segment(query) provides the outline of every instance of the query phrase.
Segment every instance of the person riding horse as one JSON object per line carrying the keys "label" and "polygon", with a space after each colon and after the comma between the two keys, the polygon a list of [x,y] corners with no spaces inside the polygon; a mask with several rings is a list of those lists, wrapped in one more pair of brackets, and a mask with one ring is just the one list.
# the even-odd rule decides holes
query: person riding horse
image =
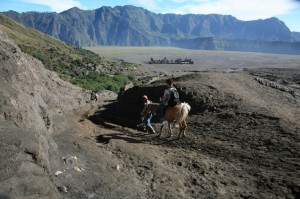
{"label": "person riding horse", "polygon": [[161,97],[160,100],[161,104],[158,107],[156,111],[156,115],[160,118],[163,118],[163,111],[168,107],[172,107],[178,105],[176,104],[180,104],[179,95],[176,89],[173,85],[173,80],[170,78],[166,80],[167,87],[168,87],[164,92],[162,99]]}
{"label": "person riding horse", "polygon": [[[172,130],[172,125],[175,121],[175,127],[179,127],[179,131],[178,138],[181,139],[179,138],[185,137],[187,125],[186,120],[191,109],[190,105],[186,102],[180,103],[179,99],[179,95],[175,87],[173,87],[173,80],[169,78],[166,82],[166,83],[168,87],[164,92],[164,94],[162,98],[160,98],[160,104],[156,103],[148,103],[150,104],[145,103],[145,104],[142,111],[141,112],[141,116],[144,117],[150,112],[155,113],[160,117],[161,121],[163,120],[167,122],[169,131],[169,137],[171,137],[173,133]],[[161,126],[158,137],[160,138],[162,137],[162,133],[163,125],[161,125]],[[164,108],[166,108],[164,112],[163,114],[163,111]]]}

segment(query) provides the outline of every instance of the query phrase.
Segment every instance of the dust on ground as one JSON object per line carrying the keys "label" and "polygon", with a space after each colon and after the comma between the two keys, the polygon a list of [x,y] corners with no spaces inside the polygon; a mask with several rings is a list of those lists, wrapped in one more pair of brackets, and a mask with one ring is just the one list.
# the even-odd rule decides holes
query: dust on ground
{"label": "dust on ground", "polygon": [[[179,140],[174,137],[158,139],[156,134],[149,134],[136,128],[140,123],[139,113],[142,107],[141,96],[146,94],[156,103],[164,89],[164,80],[154,81],[156,77],[164,78],[164,74],[135,70],[142,78],[151,73],[150,80],[154,82],[129,89],[119,95],[106,91],[99,94],[99,101],[91,101],[90,93],[64,82],[55,74],[46,70],[40,62],[24,53],[4,35],[0,31],[1,61],[1,102],[0,127],[1,134],[0,145],[0,198],[158,198],[300,198],[299,119],[300,114],[298,78],[290,78],[284,73],[285,81],[277,81],[281,76],[276,74],[275,83],[267,82],[274,79],[265,80],[265,72],[257,74],[255,78],[245,73],[196,73],[174,79],[182,101],[188,102],[192,108],[188,121],[189,126],[186,138]],[[157,129],[159,126],[154,117],[153,122]],[[185,72],[178,71],[178,75]]]}
{"label": "dust on ground", "polygon": [[[134,127],[139,123],[139,113],[141,106],[138,98],[146,93],[154,102],[163,90],[162,82],[133,88],[128,90],[113,103],[99,104],[99,110],[88,120],[80,120],[75,134],[64,133],[54,140],[62,145],[69,141],[73,147],[67,149],[75,156],[82,161],[80,168],[84,169],[76,175],[73,182],[67,176],[61,175],[61,182],[70,192],[63,193],[65,197],[124,198],[300,198],[300,168],[300,135],[300,99],[286,92],[262,85],[251,76],[244,73],[200,73],[174,79],[182,100],[191,104],[192,110],[188,120],[189,127],[186,138],[179,140],[175,137],[159,139],[156,134],[150,134],[138,130]],[[160,127],[155,122],[154,127]]]}

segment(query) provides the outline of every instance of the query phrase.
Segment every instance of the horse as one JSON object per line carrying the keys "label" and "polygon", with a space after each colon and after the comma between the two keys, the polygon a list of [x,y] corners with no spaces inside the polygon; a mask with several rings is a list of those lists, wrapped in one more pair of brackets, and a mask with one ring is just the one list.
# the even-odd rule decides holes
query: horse
{"label": "horse", "polygon": [[[165,109],[163,118],[168,122],[169,136],[167,137],[171,137],[173,133],[172,130],[172,124],[175,120],[176,122],[176,127],[179,127],[179,132],[178,139],[179,139],[186,136],[186,132],[185,131],[187,127],[187,124],[185,120],[186,119],[191,108],[189,104],[187,103],[181,103],[179,104],[178,104],[173,107],[168,107]],[[157,108],[160,105],[157,103],[149,103],[151,104],[146,104],[141,112],[141,116],[143,117],[144,116],[151,111],[153,113],[155,113]],[[162,124],[160,130],[158,137],[161,138],[162,134],[163,126]]]}

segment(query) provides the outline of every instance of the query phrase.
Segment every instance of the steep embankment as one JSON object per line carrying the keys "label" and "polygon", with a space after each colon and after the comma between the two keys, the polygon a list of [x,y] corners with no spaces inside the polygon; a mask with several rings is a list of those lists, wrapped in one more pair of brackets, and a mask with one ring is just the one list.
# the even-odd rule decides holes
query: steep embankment
{"label": "steep embankment", "polygon": [[49,176],[52,172],[52,167],[55,163],[55,156],[57,152],[57,146],[51,136],[58,134],[68,125],[66,115],[83,106],[90,100],[90,93],[86,92],[81,89],[61,80],[56,74],[45,69],[41,62],[30,56],[21,52],[18,46],[13,43],[1,30],[0,32],[0,94],[0,118],[1,128],[0,149],[1,153],[0,174],[0,196],[5,198],[10,196],[14,198],[23,197],[43,197],[48,196],[52,198],[58,198],[57,194],[57,190]]}
{"label": "steep embankment", "polygon": [[97,127],[85,119],[104,102],[117,98],[115,93],[107,91],[100,94],[99,103],[90,103],[90,93],[61,80],[56,74],[45,69],[41,62],[30,56],[21,52],[19,48],[0,30],[0,103],[0,159],[0,198],[105,198],[139,198],[146,193],[137,177],[133,177],[129,174],[120,172],[119,166],[121,161],[109,150],[100,148],[93,136],[99,132],[110,134],[109,130]]}

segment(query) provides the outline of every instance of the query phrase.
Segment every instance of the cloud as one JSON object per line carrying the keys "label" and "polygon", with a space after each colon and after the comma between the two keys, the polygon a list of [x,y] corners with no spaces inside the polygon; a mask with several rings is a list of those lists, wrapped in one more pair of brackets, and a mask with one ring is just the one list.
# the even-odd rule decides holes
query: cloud
{"label": "cloud", "polygon": [[177,3],[183,3],[187,1],[185,0],[172,0],[172,2]]}
{"label": "cloud", "polygon": [[79,2],[75,0],[22,0],[23,2],[35,4],[41,5],[48,6],[50,7],[52,11],[60,12],[64,11],[73,7],[83,8],[83,7],[80,2]]}
{"label": "cloud", "polygon": [[145,8],[154,8],[158,7],[158,2],[161,0],[130,0],[129,3],[133,4],[137,5],[136,4],[141,6]]}
{"label": "cloud", "polygon": [[295,1],[281,0],[263,0],[265,1],[257,0],[214,0],[216,1],[198,0],[198,2],[194,0],[193,3],[174,10],[172,12],[180,14],[192,13],[197,14],[210,14],[214,13],[218,14],[231,15],[243,20],[249,20],[263,18],[261,19],[272,17],[274,16],[288,13],[289,11],[297,8],[297,5],[299,9],[299,7]]}

